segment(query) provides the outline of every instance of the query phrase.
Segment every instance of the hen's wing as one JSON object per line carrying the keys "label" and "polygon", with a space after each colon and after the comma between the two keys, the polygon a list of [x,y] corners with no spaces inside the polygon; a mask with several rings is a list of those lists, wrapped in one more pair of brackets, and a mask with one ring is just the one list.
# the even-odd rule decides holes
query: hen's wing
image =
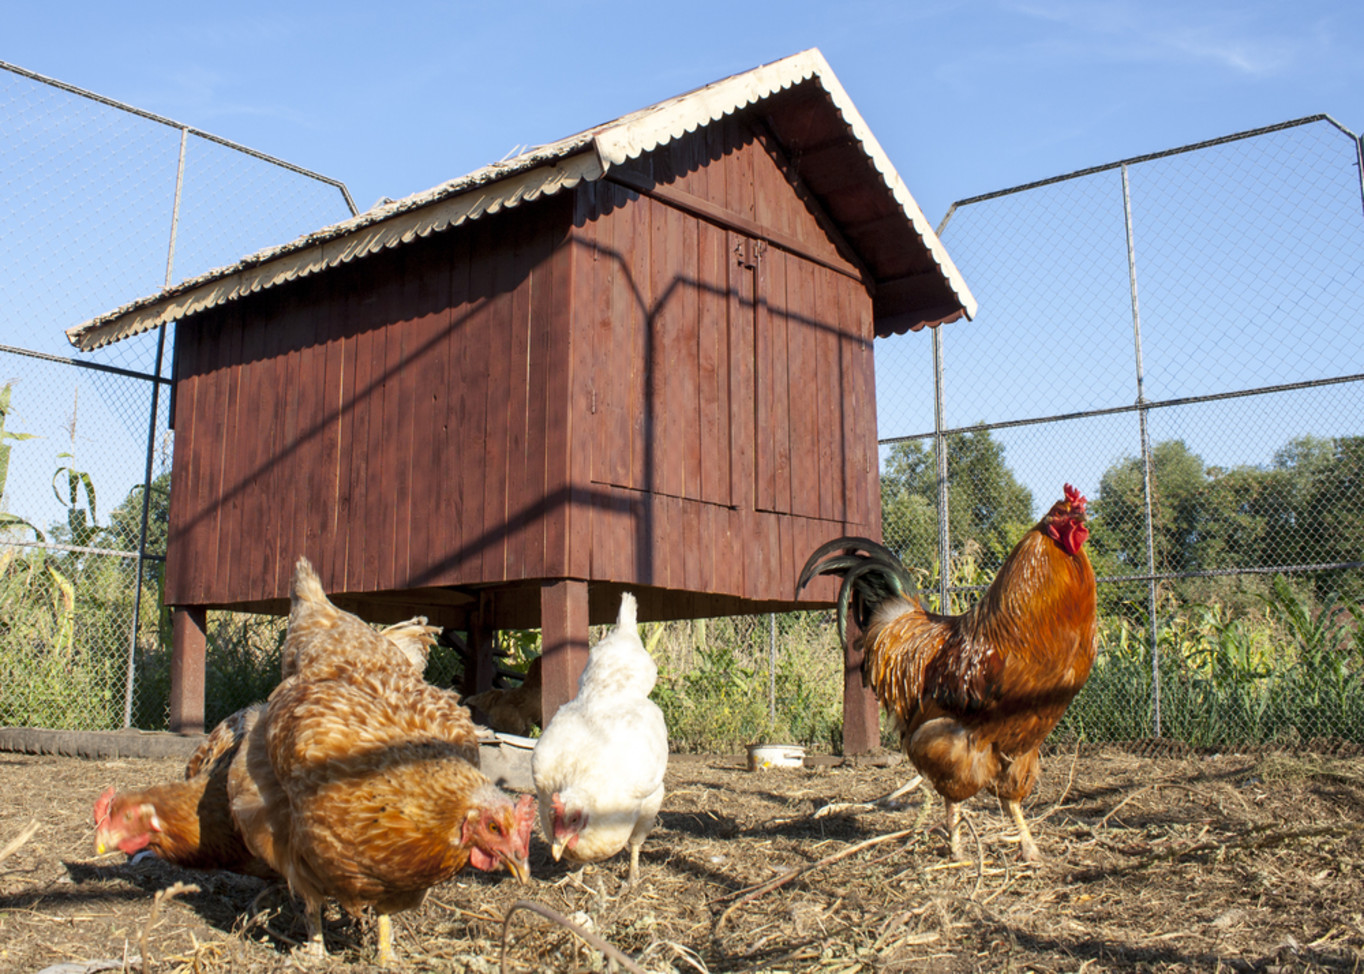
{"label": "hen's wing", "polygon": [[254,722],[264,708],[264,704],[254,704],[235,712],[217,724],[188,760],[185,771],[186,781],[202,773],[209,774],[221,763],[231,761],[237,752],[249,724]]}
{"label": "hen's wing", "polygon": [[453,694],[389,672],[351,672],[343,679],[315,682],[296,679],[285,683],[272,696],[265,724],[270,763],[291,809],[289,849],[281,868],[295,890],[307,897],[335,896],[348,907],[371,902],[397,910],[414,903],[401,897],[439,881],[463,866],[469,851],[453,849],[450,836],[457,833],[462,812],[458,799],[488,781],[476,768],[478,743],[473,722]]}

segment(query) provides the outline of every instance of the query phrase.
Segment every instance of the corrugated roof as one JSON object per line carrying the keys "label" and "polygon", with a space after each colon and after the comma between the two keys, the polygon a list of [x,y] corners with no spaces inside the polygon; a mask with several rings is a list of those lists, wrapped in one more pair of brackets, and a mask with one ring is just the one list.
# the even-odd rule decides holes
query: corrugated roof
{"label": "corrugated roof", "polygon": [[[407,197],[181,282],[67,330],[68,339],[81,350],[91,350],[253,293],[395,246],[606,175],[608,171],[699,128],[763,101],[786,106],[768,119],[778,139],[793,152],[793,163],[873,274],[879,293],[875,304],[879,335],[976,314],[975,299],[902,180],[819,51],[812,49],[695,90]],[[878,194],[849,191],[849,185],[866,187],[867,179],[848,181],[847,170],[859,160],[878,174]],[[814,115],[807,100],[794,101],[787,94],[817,85]]]}

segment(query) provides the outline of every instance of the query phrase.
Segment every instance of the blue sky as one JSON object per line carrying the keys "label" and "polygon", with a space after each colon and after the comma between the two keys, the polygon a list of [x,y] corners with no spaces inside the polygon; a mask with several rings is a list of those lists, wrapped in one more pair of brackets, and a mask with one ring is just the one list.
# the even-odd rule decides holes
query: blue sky
{"label": "blue sky", "polygon": [[[780,3],[643,4],[584,0],[551,4],[343,3],[323,4],[9,3],[0,40],[0,60],[165,116],[345,182],[359,208],[426,189],[532,145],[553,140],[717,79],[810,47],[819,47],[930,220],[936,225],[954,200],[1305,115],[1326,113],[1357,133],[1364,123],[1364,4],[1353,2],[1186,2],[1180,0]],[[49,423],[35,469],[52,470],[58,450],[74,449],[107,487],[101,514],[140,476],[143,431],[110,387],[72,393],[55,373],[31,376],[15,393],[29,424],[80,410],[84,441],[67,443]],[[1328,405],[1335,425],[1244,423],[1238,437],[1227,433],[1248,411],[1188,418],[1152,435],[1187,436],[1212,464],[1262,463],[1293,434],[1349,434],[1354,414]],[[1011,461],[1045,507],[1064,478],[1094,493],[1101,470],[1136,449],[1126,424],[1076,458],[1038,460],[1028,432],[1007,435]],[[155,288],[165,260],[157,255],[132,286],[109,280],[78,309],[44,298],[46,350],[70,355],[59,330]],[[996,388],[981,375],[993,341],[988,301],[978,324],[950,326],[949,380],[969,393]],[[919,432],[931,425],[931,399],[895,401],[880,381],[882,435]],[[106,263],[95,234],[68,234],[61,218],[42,233],[61,249],[83,248],[62,273],[86,281],[86,268]],[[910,336],[878,352],[878,365],[901,359],[923,380],[928,337]],[[1132,401],[1127,360],[1118,354],[1109,399],[1056,404],[1057,412]],[[998,262],[956,221],[944,240],[959,261]],[[22,492],[10,483],[11,510],[52,503],[45,471]],[[948,417],[949,426],[995,417],[968,395]],[[1177,302],[1167,311],[1177,355],[1188,347]],[[1078,266],[1065,298],[1095,284],[1088,265]],[[1208,314],[1205,348],[1220,347],[1229,333]],[[980,298],[991,297],[992,284],[966,274]],[[1150,307],[1153,342],[1160,326],[1158,298]],[[92,431],[120,426],[127,443]],[[0,204],[16,209],[8,198],[0,164]],[[32,344],[19,336],[0,334],[0,343]],[[223,263],[271,239],[204,264]],[[1117,315],[1114,341],[1129,328]]]}
{"label": "blue sky", "polygon": [[614,2],[496,3],[343,3],[9,3],[0,58],[206,130],[346,182],[362,210],[382,196],[406,196],[500,158],[518,146],[546,142],[724,76],[816,45],[823,52],[928,216],[936,223],[952,200],[1120,158],[1323,111],[1356,130],[1364,126],[1364,5],[1352,2],[1245,2],[1165,0],[952,2],[701,2],[682,5]]}

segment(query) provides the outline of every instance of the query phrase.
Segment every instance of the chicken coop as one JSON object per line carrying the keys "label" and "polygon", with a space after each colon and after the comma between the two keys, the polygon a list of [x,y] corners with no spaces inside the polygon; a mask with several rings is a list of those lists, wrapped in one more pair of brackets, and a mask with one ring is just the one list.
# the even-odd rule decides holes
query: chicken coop
{"label": "chicken coop", "polygon": [[[171,727],[185,732],[202,728],[206,610],[286,613],[293,563],[306,554],[338,604],[378,623],[420,614],[467,635],[475,654],[471,690],[486,688],[492,672],[491,634],[500,629],[542,629],[544,718],[571,697],[587,653],[589,624],[614,620],[622,590],[636,593],[641,621],[790,610],[830,604],[835,590],[828,579],[795,598],[794,581],[808,552],[838,534],[881,536],[872,341],[973,315],[974,300],[945,250],[821,54],[814,49],[698,89],[190,279],[70,329],[70,341],[86,350],[174,323],[172,424],[175,432],[165,598],[174,609]],[[847,747],[854,752],[877,743],[875,703],[851,665],[845,690]]]}

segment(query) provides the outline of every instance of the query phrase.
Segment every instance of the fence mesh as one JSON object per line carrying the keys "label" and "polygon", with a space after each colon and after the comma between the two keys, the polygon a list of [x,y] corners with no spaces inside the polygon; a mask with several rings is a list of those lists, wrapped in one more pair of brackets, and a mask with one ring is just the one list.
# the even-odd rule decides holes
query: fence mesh
{"label": "fence mesh", "polygon": [[[159,600],[170,470],[169,383],[172,335],[145,334],[75,358],[63,330],[145,294],[353,213],[345,187],[204,133],[0,62],[0,352],[0,723],[67,728],[165,727],[169,639]],[[211,683],[231,699],[273,636],[253,631],[272,624],[215,612],[210,616]]]}
{"label": "fence mesh", "polygon": [[[1100,655],[1089,684],[1064,721],[1058,739],[1175,741],[1186,745],[1355,747],[1364,742],[1364,648],[1358,639],[1364,585],[1364,223],[1357,139],[1327,118],[1317,117],[959,203],[941,235],[981,303],[978,319],[939,330],[937,372],[922,347],[889,343],[877,351],[886,540],[911,563],[947,573],[952,602],[964,606],[993,574],[1021,530],[1075,482],[1090,496],[1093,532],[1088,549],[1100,579]],[[945,491],[936,478],[939,450],[947,457]],[[944,421],[935,427],[935,394],[941,398]]]}
{"label": "fence mesh", "polygon": [[[1071,481],[1091,497],[1091,556],[1100,577],[1100,655],[1089,684],[1052,740],[1146,742],[1144,746],[1354,748],[1364,742],[1364,649],[1358,637],[1364,576],[1364,211],[1358,139],[1323,117],[1150,156],[955,204],[941,235],[981,304],[976,320],[876,345],[885,541],[919,574],[930,602],[960,611],[978,597],[1017,538]],[[0,64],[0,277],[7,299],[0,308],[0,723],[79,728],[166,726],[170,632],[159,598],[172,438],[167,428],[169,351],[147,334],[73,362],[61,330],[141,294],[348,215],[345,188],[214,138]],[[765,737],[836,750],[841,736],[842,661],[830,612],[644,624],[643,636],[661,665],[657,693],[677,751],[724,751]],[[277,678],[283,620],[214,611],[209,614],[208,721],[267,694]],[[463,662],[448,644],[433,651],[428,677],[458,686]],[[503,634],[509,665],[520,669],[538,645],[535,634]]]}

